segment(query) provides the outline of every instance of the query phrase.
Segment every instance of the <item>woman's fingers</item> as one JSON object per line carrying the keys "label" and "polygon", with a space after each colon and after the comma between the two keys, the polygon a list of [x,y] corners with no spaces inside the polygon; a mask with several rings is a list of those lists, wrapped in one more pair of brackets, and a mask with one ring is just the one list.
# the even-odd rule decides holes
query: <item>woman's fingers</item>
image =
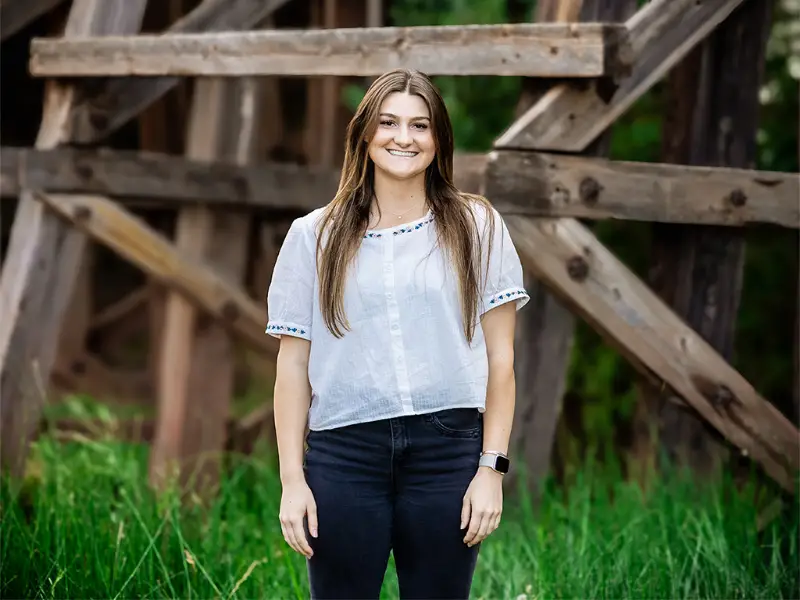
{"label": "woman's fingers", "polygon": [[468,546],[474,545],[478,541],[477,538],[482,523],[483,517],[480,512],[473,509],[471,512],[471,516],[468,530],[464,540]]}
{"label": "woman's fingers", "polygon": [[292,521],[292,529],[296,543],[299,549],[300,553],[304,554],[308,558],[312,557],[313,552],[308,542],[303,525],[303,519],[301,518],[297,520]]}
{"label": "woman's fingers", "polygon": [[315,538],[318,536],[318,528],[317,511],[315,501],[310,501],[308,507],[308,528],[311,536]]}
{"label": "woman's fingers", "polygon": [[291,516],[293,517],[282,517],[280,518],[282,532],[285,540],[293,550],[310,558],[313,553],[307,541],[303,527],[303,517]]}

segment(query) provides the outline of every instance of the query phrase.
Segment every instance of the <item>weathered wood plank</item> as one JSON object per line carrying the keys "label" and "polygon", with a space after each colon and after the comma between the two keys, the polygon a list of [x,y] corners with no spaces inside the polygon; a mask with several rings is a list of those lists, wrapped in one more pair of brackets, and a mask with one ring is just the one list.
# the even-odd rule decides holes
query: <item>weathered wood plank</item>
{"label": "weathered wood plank", "polygon": [[[176,77],[161,77],[144,79],[111,78],[98,85],[85,86],[82,98],[73,111],[73,140],[83,143],[93,143],[103,139],[118,129],[178,84],[181,79]],[[207,31],[228,31],[247,30],[260,24],[289,0],[204,0],[201,4],[166,30],[167,34]]]}
{"label": "weathered wood plank", "polygon": [[508,215],[505,219],[524,266],[544,282],[574,311],[585,319],[649,379],[658,378],[683,398],[736,447],[761,465],[765,471],[790,493],[797,491],[795,483],[800,467],[800,431],[767,401],[700,336],[689,327],[579,222],[571,219],[534,219],[522,216]]}
{"label": "weathered wood plank", "polygon": [[564,83],[554,87],[501,135],[494,144],[494,148],[524,148],[576,152],[583,149],[609,127],[638,99],[644,94],[736,8],[744,0],[651,0],[625,23],[630,30],[629,44],[632,49],[632,71],[615,90],[606,80],[582,87]]}
{"label": "weathered wood plank", "polygon": [[[516,405],[512,441],[525,465],[527,486],[535,501],[541,497],[543,481],[550,470],[555,437],[562,410],[564,395],[567,389],[567,378],[574,340],[575,316],[542,282],[526,270],[525,285],[531,298],[530,308],[519,315],[516,336],[515,370],[517,379]],[[608,3],[601,0],[541,0],[536,4],[536,19],[623,21],[633,9],[629,0]],[[546,90],[547,80],[523,79],[523,87],[515,114],[520,115],[538,100]],[[602,155],[607,153],[609,139],[604,135],[598,144],[588,150],[589,155]],[[497,187],[493,182],[492,202],[502,210],[498,204]]]}
{"label": "weathered wood plank", "polygon": [[246,208],[250,205],[278,209],[312,210],[330,201],[337,190],[340,170],[273,162],[247,166],[238,165],[230,161],[189,159],[184,157],[151,152],[122,151],[105,149],[94,150],[60,149],[41,151],[6,147],[0,150],[0,192],[5,196],[15,196],[23,187],[57,193],[79,193],[112,196],[126,203],[139,204],[145,199],[161,203],[198,203]]}
{"label": "weathered wood plank", "polygon": [[35,20],[42,15],[48,12],[65,0],[3,0],[0,3],[0,42],[13,35]]}
{"label": "weathered wood plank", "polygon": [[31,44],[30,72],[35,76],[53,77],[70,76],[221,76],[264,75],[311,76],[315,75],[362,76],[376,75],[398,67],[416,68],[432,75],[521,75],[545,77],[595,77],[603,75],[617,76],[624,71],[629,55],[624,25],[594,24],[539,24],[350,28],[294,31],[266,30],[262,31],[108,37],[78,40],[34,39]]}
{"label": "weathered wood plank", "polygon": [[[479,192],[486,169],[495,181],[492,202],[505,212],[532,216],[569,217],[597,220],[612,219],[733,226],[762,223],[800,229],[800,174],[743,169],[616,161],[599,158],[524,151],[497,150],[489,154],[456,154],[454,161],[454,174],[458,188]],[[105,149],[87,150],[64,148],[50,150],[4,147],[0,149],[0,195],[15,198],[24,187],[55,193],[75,193],[111,196],[125,204],[135,206],[198,203],[226,208],[286,211],[310,211],[330,201],[338,186],[340,170],[275,162],[241,165],[226,161],[202,161],[166,154]]]}
{"label": "weathered wood plank", "polygon": [[168,288],[182,293],[199,308],[226,325],[232,333],[254,350],[272,358],[277,357],[277,344],[263,334],[264,311],[243,291],[231,285],[202,261],[189,258],[164,237],[150,228],[140,219],[130,214],[112,200],[99,196],[42,194],[37,192],[36,197],[44,206],[137,266]]}
{"label": "weathered wood plank", "polygon": [[[750,167],[756,164],[758,117],[760,111],[759,90],[763,83],[763,64],[772,20],[770,3],[746,2],[739,7],[699,46],[671,72],[666,87],[667,108],[663,128],[662,158],[666,161],[684,164]],[[649,271],[651,288],[668,304],[683,321],[700,335],[728,362],[733,361],[736,324],[739,312],[745,253],[745,235],[741,229],[659,224],[652,228],[653,263]],[[671,390],[646,390],[640,397],[638,416],[643,417],[635,431],[654,433],[649,440],[638,437],[637,448],[650,448],[642,464],[656,465],[660,457],[692,471],[701,481],[718,482],[727,461],[727,449],[697,413],[685,410],[671,395]],[[797,213],[800,208],[797,179],[794,175],[793,200],[788,205]]]}
{"label": "weathered wood plank", "polygon": [[692,166],[672,164],[614,161],[604,159],[527,151],[498,150],[489,154],[487,170],[494,179],[492,202],[502,212],[532,216],[557,216],[597,220],[617,219],[671,223],[688,223],[735,227],[755,223],[763,223],[792,228],[800,228],[800,175],[793,173],[766,172],[743,168]]}
{"label": "weathered wood plank", "polygon": [[[159,381],[160,385],[158,403],[159,420],[150,461],[150,478],[155,485],[161,485],[172,464],[178,468],[179,481],[204,496],[217,486],[219,474],[219,456],[223,449],[225,433],[222,425],[229,412],[234,382],[234,353],[230,336],[222,324],[210,322],[201,325],[195,307],[177,292],[170,291],[167,296]],[[202,159],[227,159],[241,165],[252,159],[260,115],[256,81],[248,78],[235,81],[216,79],[199,81],[195,88],[186,155]],[[246,214],[214,213],[207,206],[183,209],[178,216],[176,246],[198,260],[202,260],[232,286],[239,286],[244,279],[249,237],[250,216]],[[185,368],[175,370],[176,359]]]}
{"label": "weathered wood plank", "polygon": [[[3,394],[0,404],[0,458],[13,477],[23,473],[30,437],[38,425],[43,401],[42,392],[52,369],[62,320],[71,296],[83,255],[86,237],[49,212],[25,190],[20,196],[0,280],[0,385]],[[65,37],[135,32],[140,28],[146,0],[74,0],[65,28]],[[47,82],[42,121],[34,146],[39,149],[53,148],[70,139],[69,115],[75,101],[75,88],[55,82]]]}

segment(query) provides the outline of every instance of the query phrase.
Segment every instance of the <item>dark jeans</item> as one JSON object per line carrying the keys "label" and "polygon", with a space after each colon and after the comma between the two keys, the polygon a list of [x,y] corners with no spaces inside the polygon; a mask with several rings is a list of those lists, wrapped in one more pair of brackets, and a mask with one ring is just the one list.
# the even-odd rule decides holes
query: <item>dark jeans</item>
{"label": "dark jeans", "polygon": [[469,548],[463,541],[467,529],[459,529],[463,496],[477,471],[483,436],[482,415],[475,409],[450,409],[434,413],[364,423],[331,430],[309,432],[305,465],[306,479],[315,497],[318,515],[318,538],[307,537],[315,554],[307,561],[312,599],[334,598],[361,599],[379,597],[390,553],[394,553],[401,598],[449,599],[468,598],[480,544]]}

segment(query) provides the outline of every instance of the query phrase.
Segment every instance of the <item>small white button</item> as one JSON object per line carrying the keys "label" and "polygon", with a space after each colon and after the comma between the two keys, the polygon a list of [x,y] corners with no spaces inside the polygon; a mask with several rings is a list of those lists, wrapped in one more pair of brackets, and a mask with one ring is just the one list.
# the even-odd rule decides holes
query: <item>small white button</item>
{"label": "small white button", "polygon": [[396,331],[399,330],[399,325],[397,324],[393,324],[392,326],[392,330]]}
{"label": "small white button", "polygon": [[387,299],[391,299],[390,300],[393,298],[393,294],[390,292],[386,294]]}

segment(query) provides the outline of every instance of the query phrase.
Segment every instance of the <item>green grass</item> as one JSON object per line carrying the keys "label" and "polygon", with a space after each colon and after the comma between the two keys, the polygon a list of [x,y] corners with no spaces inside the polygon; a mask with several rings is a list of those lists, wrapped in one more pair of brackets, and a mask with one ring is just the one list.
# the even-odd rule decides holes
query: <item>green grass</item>
{"label": "green grass", "polygon": [[[0,556],[2,567],[2,598],[307,598],[305,562],[284,545],[276,517],[281,494],[272,459],[243,459],[232,466],[215,503],[205,512],[191,501],[181,509],[174,495],[153,496],[146,486],[146,448],[104,441],[59,444],[45,438],[34,448],[31,475],[19,491],[3,481]],[[536,515],[526,503],[507,499],[502,527],[484,543],[473,587],[473,598],[795,598],[799,580],[797,516],[779,518],[760,534],[755,531],[756,510],[752,502],[729,493],[702,492],[690,484],[677,482],[655,488],[645,502],[636,486],[621,482],[602,484],[583,475],[570,489],[568,497],[550,492]],[[397,598],[396,578],[390,563],[382,596]]]}

